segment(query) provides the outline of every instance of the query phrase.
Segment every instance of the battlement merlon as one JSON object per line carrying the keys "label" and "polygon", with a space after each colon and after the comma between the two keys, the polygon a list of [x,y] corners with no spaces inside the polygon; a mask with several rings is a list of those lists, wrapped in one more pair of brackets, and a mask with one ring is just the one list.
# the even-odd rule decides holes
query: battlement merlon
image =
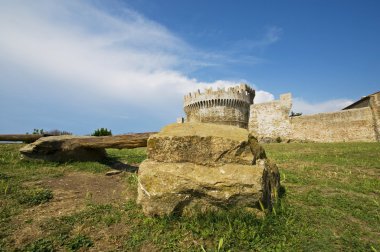
{"label": "battlement merlon", "polygon": [[289,108],[289,110],[291,109],[292,105],[292,94],[290,93],[284,93],[286,94],[281,94],[280,97],[280,102],[283,107]]}
{"label": "battlement merlon", "polygon": [[202,94],[198,88],[198,91],[190,93],[184,96],[184,107],[188,106],[188,105],[202,101],[213,100],[224,99],[239,100],[249,104],[253,104],[253,100],[255,96],[255,90],[250,87],[246,84],[240,84],[239,86],[233,87],[228,88],[227,90],[218,88],[216,91],[211,88],[206,88]]}

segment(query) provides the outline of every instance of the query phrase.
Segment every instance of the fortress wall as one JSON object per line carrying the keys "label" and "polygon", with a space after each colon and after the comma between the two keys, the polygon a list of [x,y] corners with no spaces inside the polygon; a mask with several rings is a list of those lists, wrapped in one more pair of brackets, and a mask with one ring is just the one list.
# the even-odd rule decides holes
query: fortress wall
{"label": "fortress wall", "polygon": [[370,102],[370,106],[372,110],[372,114],[374,121],[374,128],[377,141],[380,142],[380,92],[377,92],[371,96]]}
{"label": "fortress wall", "polygon": [[294,117],[290,119],[292,130],[291,138],[298,140],[306,140],[320,142],[335,142],[352,141],[375,142],[376,138],[374,128],[374,122],[371,109],[369,106],[364,108],[351,109],[330,113],[323,113],[319,114]]}
{"label": "fortress wall", "polygon": [[292,105],[291,100],[291,93],[281,95],[280,100],[276,100],[271,102],[264,103],[251,105],[250,110],[249,127],[249,131],[259,138],[265,137],[269,137],[274,139],[278,137],[285,139],[289,139],[291,132],[291,127],[289,117],[289,113]]}
{"label": "fortress wall", "polygon": [[292,99],[290,93],[281,95],[279,100],[265,103],[251,105],[256,92],[244,83],[236,87],[232,87],[227,90],[221,89],[216,90],[206,89],[204,93],[198,92],[188,94],[184,96],[184,109],[187,117],[186,122],[201,122],[236,126],[247,129],[260,139],[267,138],[275,139],[279,137],[283,140],[293,139],[320,142],[336,142],[351,141],[380,142],[380,92],[364,97],[362,102],[358,101],[355,108],[342,110],[337,112],[292,117],[288,116],[292,106]]}
{"label": "fortress wall", "polygon": [[249,111],[249,107],[252,103],[255,95],[255,91],[245,84],[240,84],[239,86],[231,87],[226,90],[222,89],[213,90],[212,88],[206,89],[204,93],[198,91],[184,96],[184,110],[186,114],[186,122],[201,122],[236,126],[248,129]]}
{"label": "fortress wall", "polygon": [[356,141],[373,142],[380,141],[380,92],[370,96],[370,106],[361,108],[349,109],[331,113],[323,113],[312,115],[289,117],[289,112],[291,108],[291,94],[281,95],[280,100],[276,100],[271,102],[251,105],[249,123],[249,131],[259,138],[264,138],[268,137],[274,139],[280,137],[284,140],[288,139],[301,140],[320,142],[333,142]]}
{"label": "fortress wall", "polygon": [[240,84],[239,86],[233,87],[228,88],[227,90],[218,88],[216,91],[211,88],[205,89],[205,92],[201,93],[199,89],[195,92],[190,93],[184,96],[184,107],[191,105],[195,103],[207,101],[212,102],[223,100],[238,100],[243,101],[249,104],[252,104],[255,95],[255,91],[251,88],[245,84]]}
{"label": "fortress wall", "polygon": [[223,90],[219,90],[221,91],[214,91],[211,93],[197,93],[199,92],[191,93],[183,98],[185,99],[184,106],[186,106],[199,102],[207,101],[230,100],[239,100],[247,102],[245,103],[250,103],[250,97],[245,93],[247,92],[226,92]]}

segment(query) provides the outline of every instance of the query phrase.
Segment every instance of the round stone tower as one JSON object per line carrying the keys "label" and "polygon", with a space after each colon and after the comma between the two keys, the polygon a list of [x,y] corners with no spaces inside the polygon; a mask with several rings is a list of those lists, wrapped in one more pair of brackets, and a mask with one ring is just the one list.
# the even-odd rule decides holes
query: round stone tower
{"label": "round stone tower", "polygon": [[253,104],[253,100],[255,96],[255,91],[246,84],[240,84],[239,86],[228,88],[228,90],[220,89],[213,91],[212,88],[206,89],[204,93],[199,92],[190,93],[184,97],[184,110],[186,114],[186,122],[202,122],[237,126],[243,128],[248,128],[249,114],[250,105]]}

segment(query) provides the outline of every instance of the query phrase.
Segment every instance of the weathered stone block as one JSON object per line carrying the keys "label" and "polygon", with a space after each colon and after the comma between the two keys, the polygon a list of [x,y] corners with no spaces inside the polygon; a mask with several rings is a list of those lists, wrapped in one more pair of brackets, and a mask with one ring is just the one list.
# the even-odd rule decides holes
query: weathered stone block
{"label": "weathered stone block", "polygon": [[277,167],[263,160],[256,165],[227,164],[215,167],[208,167],[191,163],[167,163],[150,160],[146,160],[139,166],[139,172],[138,203],[142,205],[145,215],[156,215],[161,216],[176,213],[188,213],[195,209],[207,210],[219,208],[224,209],[230,207],[243,206],[257,207],[260,201],[267,206],[271,206],[274,195],[279,185],[279,175]]}
{"label": "weathered stone block", "polygon": [[250,136],[246,130],[230,126],[196,123],[187,123],[183,124],[173,124],[166,127],[158,134],[151,136],[148,141],[148,159],[141,164],[139,170],[139,176],[138,203],[142,205],[144,213],[148,215],[168,215],[176,212],[180,214],[189,212],[198,208],[205,209],[225,208],[237,206],[248,207],[257,207],[260,201],[266,206],[270,207],[280,185],[278,168],[266,159],[265,152],[254,137]]}
{"label": "weathered stone block", "polygon": [[248,131],[237,127],[198,123],[187,123],[183,124],[172,124],[163,128],[161,132],[150,137],[147,146],[148,155],[150,159],[161,162],[191,162],[197,164],[214,166],[219,164],[232,163],[251,165],[254,160],[247,137]]}

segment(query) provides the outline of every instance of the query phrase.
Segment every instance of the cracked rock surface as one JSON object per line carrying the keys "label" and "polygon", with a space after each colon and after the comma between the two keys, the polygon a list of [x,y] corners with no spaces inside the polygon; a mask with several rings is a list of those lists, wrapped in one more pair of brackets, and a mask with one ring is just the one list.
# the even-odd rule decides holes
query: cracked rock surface
{"label": "cracked rock surface", "polygon": [[255,137],[249,135],[247,130],[232,126],[199,123],[169,124],[157,134],[151,136],[148,141],[148,159],[141,164],[139,170],[138,203],[142,205],[144,213],[151,216],[160,216],[174,214],[190,214],[194,212],[222,208],[237,207],[258,207],[260,200],[265,206],[270,207],[280,185],[278,168],[266,159],[265,151],[258,143]]}

